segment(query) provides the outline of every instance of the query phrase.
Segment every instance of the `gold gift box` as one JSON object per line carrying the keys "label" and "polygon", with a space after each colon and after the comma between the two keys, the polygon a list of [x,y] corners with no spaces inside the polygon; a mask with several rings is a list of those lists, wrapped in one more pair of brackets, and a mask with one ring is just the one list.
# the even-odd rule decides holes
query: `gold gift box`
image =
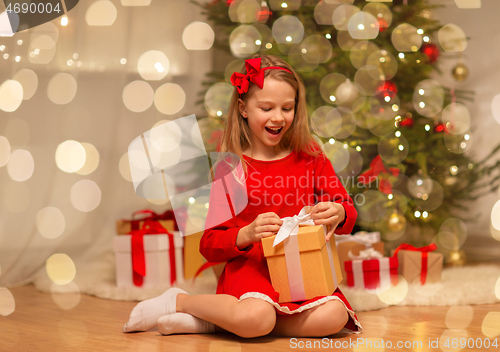
{"label": "gold gift box", "polygon": [[[420,285],[422,264],[422,252],[418,251],[403,250],[399,250],[397,254],[399,263],[398,273],[403,276],[408,283],[416,283]],[[431,283],[440,282],[443,264],[443,254],[429,251],[427,261],[427,271],[425,283]]]}
{"label": "gold gift box", "polygon": [[[311,299],[318,296],[324,296],[331,295],[336,289],[330,266],[326,245],[330,245],[338,285],[343,279],[335,243],[333,236],[329,242],[325,242],[325,236],[322,225],[318,226],[299,226],[297,238],[299,248],[303,282],[305,295],[305,300]],[[273,236],[262,239],[263,250],[268,264],[272,285],[275,290],[279,293],[279,303],[291,302],[291,296],[287,271],[284,246],[283,242],[273,247],[275,236]]]}

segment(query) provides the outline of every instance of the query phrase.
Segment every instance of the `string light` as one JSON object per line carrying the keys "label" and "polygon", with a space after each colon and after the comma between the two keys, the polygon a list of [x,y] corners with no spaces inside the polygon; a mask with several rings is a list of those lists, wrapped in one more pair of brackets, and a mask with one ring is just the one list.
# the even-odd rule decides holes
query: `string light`
{"label": "string light", "polygon": [[417,212],[416,210],[414,214],[416,218],[419,218],[421,215],[420,211],[417,210]]}
{"label": "string light", "polygon": [[401,53],[398,54],[398,55],[400,59],[404,59],[405,58],[405,54],[401,52]]}
{"label": "string light", "polygon": [[334,138],[330,138],[329,141],[329,143],[333,145],[335,143],[335,139]]}
{"label": "string light", "polygon": [[326,33],[325,36],[327,39],[331,39],[331,34],[330,33]]}
{"label": "string light", "polygon": [[431,128],[429,124],[427,124],[426,123],[425,128],[426,131],[430,131],[430,127]]}
{"label": "string light", "polygon": [[68,19],[66,15],[64,15],[61,19],[61,25],[63,26],[67,26],[68,24]]}
{"label": "string light", "polygon": [[356,146],[356,151],[360,152],[361,151],[361,147],[360,146]]}

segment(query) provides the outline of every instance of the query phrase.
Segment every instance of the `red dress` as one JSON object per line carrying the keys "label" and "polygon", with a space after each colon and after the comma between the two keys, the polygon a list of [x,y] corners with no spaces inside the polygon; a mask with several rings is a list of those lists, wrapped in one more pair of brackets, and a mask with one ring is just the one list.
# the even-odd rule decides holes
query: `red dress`
{"label": "red dress", "polygon": [[[267,212],[274,212],[281,218],[296,215],[304,206],[313,205],[320,201],[333,201],[341,203],[344,207],[346,215],[346,221],[335,230],[335,234],[350,234],[358,215],[351,199],[335,173],[329,160],[322,157],[314,157],[302,152],[291,152],[287,157],[278,160],[260,161],[244,156],[247,162],[246,191],[249,202],[240,213],[226,221],[205,231],[200,242],[200,252],[210,262],[227,262],[218,283],[216,294],[229,294],[241,300],[249,297],[262,299],[274,305],[279,314],[294,314],[312,308],[330,300],[338,300],[342,302],[349,314],[349,320],[344,327],[355,332],[363,330],[346,298],[338,288],[331,296],[321,296],[302,302],[278,303],[279,294],[272,287],[267,264],[260,242],[256,242],[241,250],[236,247],[236,238],[240,229],[254,221],[259,214]],[[234,197],[223,194],[227,199],[218,199],[212,187],[207,220],[224,212],[230,199],[234,201]],[[216,180],[222,172],[228,173],[223,168],[216,168]]]}

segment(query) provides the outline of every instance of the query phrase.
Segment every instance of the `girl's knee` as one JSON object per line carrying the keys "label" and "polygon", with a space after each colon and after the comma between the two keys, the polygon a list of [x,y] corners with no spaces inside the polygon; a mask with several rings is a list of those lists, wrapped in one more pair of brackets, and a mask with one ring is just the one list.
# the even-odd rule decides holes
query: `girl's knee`
{"label": "girl's knee", "polygon": [[349,319],[349,315],[346,308],[342,302],[334,300],[329,302],[325,303],[325,314],[323,316],[325,327],[327,327],[327,331],[326,335],[329,335],[337,333],[345,326]]}
{"label": "girl's knee", "polygon": [[237,316],[237,323],[242,327],[240,336],[249,338],[267,335],[274,329],[276,322],[276,313],[274,307],[270,304],[261,300],[257,300],[246,305],[245,309],[240,312]]}

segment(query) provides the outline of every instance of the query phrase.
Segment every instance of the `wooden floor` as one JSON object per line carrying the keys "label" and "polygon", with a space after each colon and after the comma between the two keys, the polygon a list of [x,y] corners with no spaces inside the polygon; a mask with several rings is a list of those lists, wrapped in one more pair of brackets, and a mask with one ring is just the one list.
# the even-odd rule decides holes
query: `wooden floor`
{"label": "wooden floor", "polygon": [[[252,339],[244,339],[230,334],[162,336],[156,331],[128,334],[122,333],[122,327],[136,303],[105,300],[85,295],[81,296],[78,304],[74,306],[79,297],[63,297],[39,292],[31,285],[9,289],[15,300],[15,312],[5,317],[0,316],[0,351],[128,351],[132,352],[177,351],[237,352],[244,351],[286,351],[302,349],[311,350],[316,346],[318,351],[329,347],[341,351],[384,351],[380,346],[383,340],[385,345],[392,344],[392,348],[386,347],[385,351],[429,351],[433,350],[456,351],[461,350],[452,348],[453,338],[457,338],[456,343],[460,343],[458,338],[467,338],[470,344],[486,338],[483,332],[492,337],[496,334],[500,341],[500,304],[465,307],[454,307],[450,312],[450,307],[393,307],[371,312],[360,312],[358,316],[365,330],[362,334],[356,335],[331,336],[327,339],[302,338],[295,340],[284,338],[267,337]],[[414,341],[423,341],[420,346],[409,347]],[[500,350],[500,346],[488,348],[484,350]],[[443,346],[449,337],[449,349]],[[474,347],[463,349],[474,351],[480,349]],[[437,348],[436,338],[440,343],[442,348]],[[435,345],[429,348],[429,341]]]}

